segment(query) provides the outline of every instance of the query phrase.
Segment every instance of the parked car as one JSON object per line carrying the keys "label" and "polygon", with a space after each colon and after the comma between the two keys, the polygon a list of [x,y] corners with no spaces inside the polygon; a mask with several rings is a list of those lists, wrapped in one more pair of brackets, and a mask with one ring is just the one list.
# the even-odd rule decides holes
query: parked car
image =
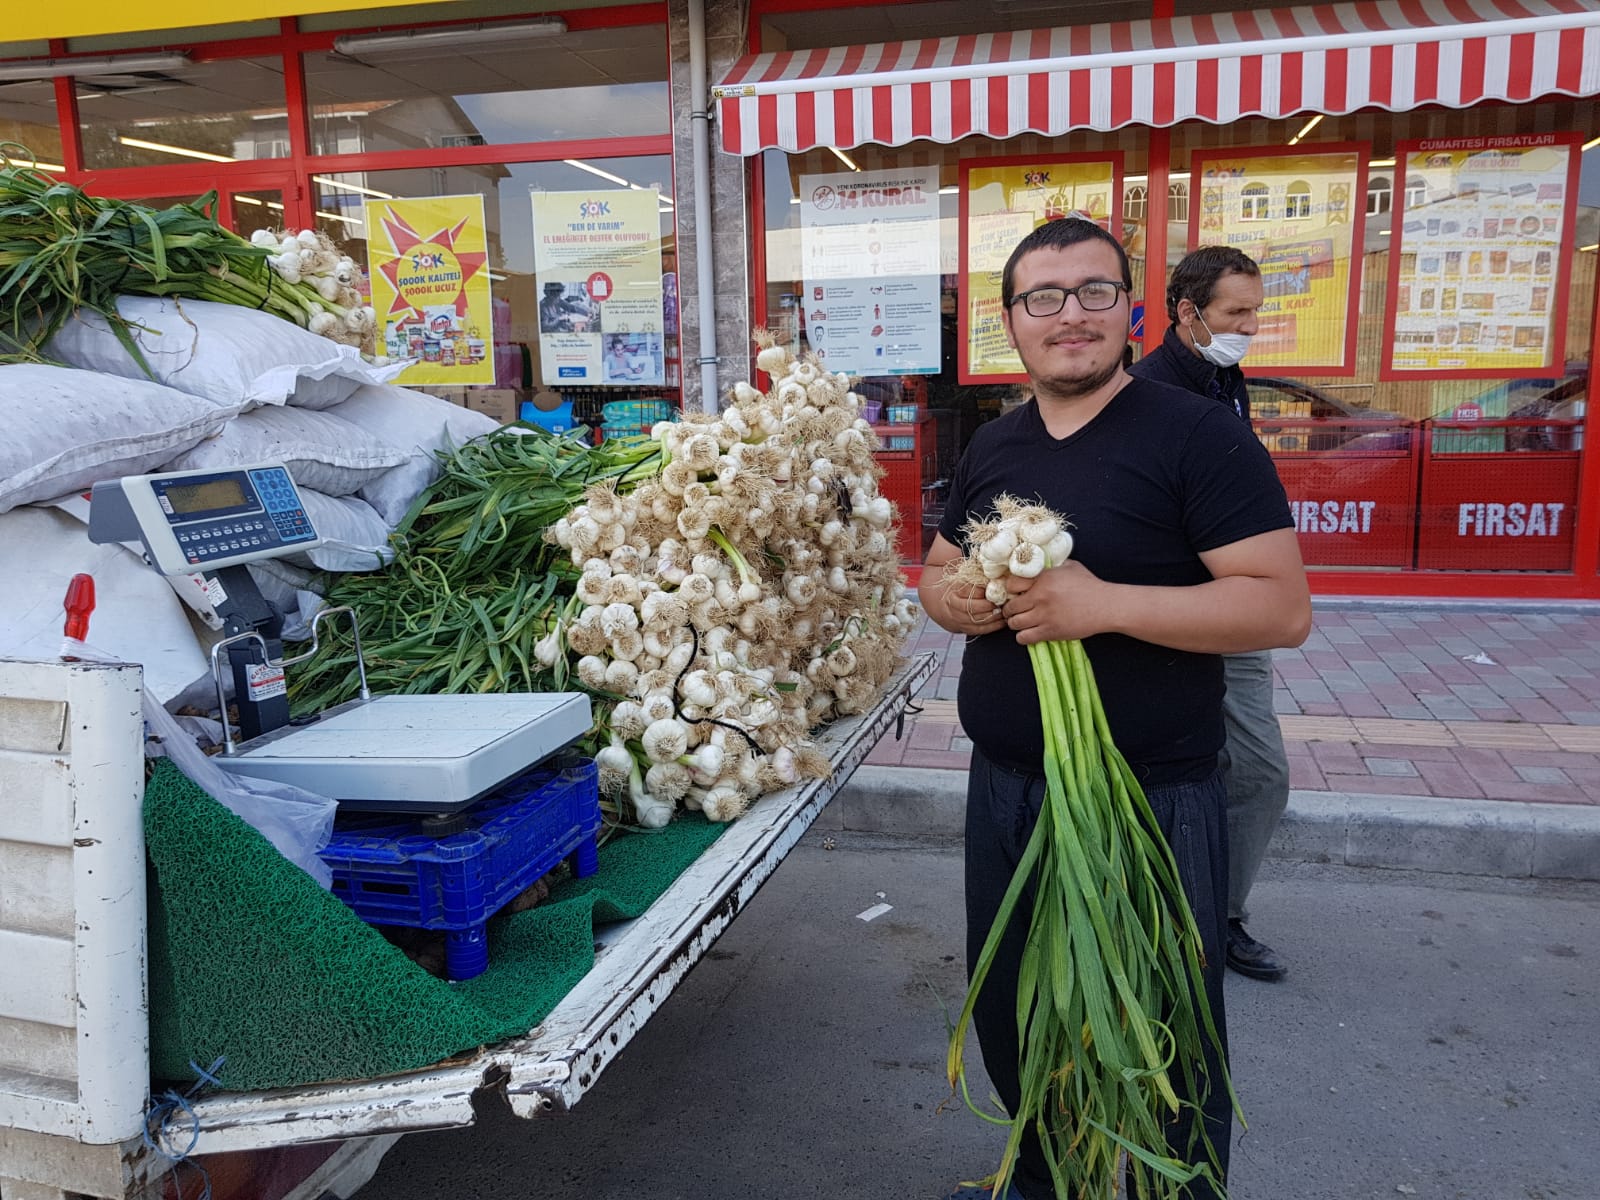
{"label": "parked car", "polygon": [[[1587,364],[1571,363],[1564,377],[1500,381],[1452,409],[1435,414],[1437,422],[1458,422],[1435,430],[1432,449],[1435,453],[1503,451],[1574,451],[1582,448],[1582,427],[1588,383]],[[1542,421],[1556,422],[1548,425],[1532,424],[1517,426],[1489,424],[1483,429],[1474,428],[1475,422]],[[1463,410],[1471,414],[1466,420],[1460,418]]]}
{"label": "parked car", "polygon": [[[1252,414],[1258,433],[1274,452],[1346,450],[1351,451],[1409,451],[1415,421],[1401,414],[1361,407],[1309,384],[1278,377],[1252,377],[1247,379]],[[1281,425],[1274,423],[1275,417],[1283,420]]]}
{"label": "parked car", "polygon": [[[1525,380],[1516,382],[1538,386],[1514,391],[1509,398],[1515,406],[1507,409],[1507,418],[1519,420],[1545,418],[1555,421],[1582,421],[1585,415],[1589,378],[1585,369],[1560,380]],[[1507,429],[1507,448],[1513,450],[1582,450],[1583,426],[1560,424]]]}

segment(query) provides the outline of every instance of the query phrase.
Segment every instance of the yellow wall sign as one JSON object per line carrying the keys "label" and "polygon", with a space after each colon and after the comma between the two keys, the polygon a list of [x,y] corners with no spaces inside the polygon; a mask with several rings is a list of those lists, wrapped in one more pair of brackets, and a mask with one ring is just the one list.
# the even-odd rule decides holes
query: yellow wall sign
{"label": "yellow wall sign", "polygon": [[372,299],[384,352],[391,357],[414,360],[398,379],[404,385],[493,384],[495,380],[484,197],[473,195],[367,201],[365,206]]}
{"label": "yellow wall sign", "polygon": [[[69,5],[18,5],[9,10],[4,35],[8,42],[167,30],[214,25],[220,20],[238,22],[353,10],[370,7],[355,0],[233,0],[224,12],[208,0],[169,0],[158,7],[131,5],[122,0],[77,0]],[[385,0],[387,7],[437,2],[441,0]]]}
{"label": "yellow wall sign", "polygon": [[1214,156],[1196,153],[1191,163],[1189,250],[1206,245],[1228,245],[1245,252],[1259,264],[1266,298],[1260,316],[1260,329],[1251,347],[1247,368],[1267,371],[1290,369],[1324,375],[1346,375],[1355,373],[1355,301],[1359,288],[1367,159],[1366,146],[1343,144],[1317,147],[1313,154],[1284,149],[1232,151]]}
{"label": "yellow wall sign", "polygon": [[1058,156],[1046,160],[1019,157],[962,161],[960,174],[961,232],[959,381],[969,384],[1027,381],[1021,362],[1008,343],[1002,319],[1001,287],[1004,265],[1020,239],[1047,221],[1072,216],[1087,217],[1118,235],[1120,230],[1121,155]]}

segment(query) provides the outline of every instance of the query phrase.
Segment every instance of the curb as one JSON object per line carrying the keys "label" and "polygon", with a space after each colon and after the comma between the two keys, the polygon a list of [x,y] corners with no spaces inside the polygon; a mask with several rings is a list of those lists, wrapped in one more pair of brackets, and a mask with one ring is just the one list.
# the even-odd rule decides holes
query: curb
{"label": "curb", "polygon": [[[1600,880],[1600,808],[1581,805],[1360,794],[1295,790],[1268,851],[1271,857],[1296,861],[1510,878]],[[930,837],[962,837],[967,772],[949,769],[862,766],[815,822],[818,829]]]}

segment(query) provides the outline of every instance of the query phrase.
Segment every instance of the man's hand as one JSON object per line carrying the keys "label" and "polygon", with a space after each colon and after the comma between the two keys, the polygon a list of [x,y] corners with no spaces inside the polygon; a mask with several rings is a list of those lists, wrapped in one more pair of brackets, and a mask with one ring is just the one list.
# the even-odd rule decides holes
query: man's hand
{"label": "man's hand", "polygon": [[986,598],[982,587],[961,583],[945,573],[946,566],[960,556],[960,550],[937,534],[925,560],[919,591],[919,600],[928,617],[947,631],[970,637],[997,632],[1005,629],[1005,621],[1001,611]]}
{"label": "man's hand", "polygon": [[1079,562],[1071,560],[1031,578],[1012,576],[1006,580],[1011,597],[1004,606],[1005,623],[1015,633],[1020,644],[1027,645],[1035,642],[1080,639],[1108,631],[1111,626],[1103,616],[1107,599],[1107,585]]}
{"label": "man's hand", "polygon": [[996,632],[1006,626],[1005,611],[992,604],[985,596],[983,588],[946,578],[932,584],[942,593],[943,618],[936,621],[951,632],[974,636]]}

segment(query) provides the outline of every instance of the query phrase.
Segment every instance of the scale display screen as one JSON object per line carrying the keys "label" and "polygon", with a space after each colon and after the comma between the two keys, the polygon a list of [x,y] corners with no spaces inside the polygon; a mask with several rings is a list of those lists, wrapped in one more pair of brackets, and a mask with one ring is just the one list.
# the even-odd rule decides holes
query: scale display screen
{"label": "scale display screen", "polygon": [[246,507],[251,503],[236,477],[221,477],[190,485],[174,485],[164,488],[164,494],[171,505],[174,515],[185,516]]}
{"label": "scale display screen", "polygon": [[322,541],[284,464],[268,463],[243,467],[163,473],[96,482],[91,500],[90,539],[99,542],[140,540],[157,569],[168,575],[204,571],[251,562],[317,546]]}

